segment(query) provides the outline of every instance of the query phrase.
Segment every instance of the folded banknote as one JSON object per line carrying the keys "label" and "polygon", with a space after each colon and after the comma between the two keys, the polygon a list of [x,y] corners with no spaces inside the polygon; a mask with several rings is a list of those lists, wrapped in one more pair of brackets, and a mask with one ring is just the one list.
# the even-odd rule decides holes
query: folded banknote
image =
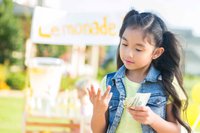
{"label": "folded banknote", "polygon": [[146,106],[147,103],[150,97],[151,93],[136,93],[134,97],[126,98],[124,102],[124,107],[130,108],[128,107],[142,106]]}

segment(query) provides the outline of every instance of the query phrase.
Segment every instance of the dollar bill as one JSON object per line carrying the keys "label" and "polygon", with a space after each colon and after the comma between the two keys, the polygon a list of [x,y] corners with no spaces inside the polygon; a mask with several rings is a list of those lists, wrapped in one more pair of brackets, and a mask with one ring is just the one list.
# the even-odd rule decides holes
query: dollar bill
{"label": "dollar bill", "polygon": [[134,97],[132,97],[125,99],[124,103],[124,107],[130,108],[128,107],[142,106],[146,106],[147,103],[150,97],[151,93],[136,93]]}

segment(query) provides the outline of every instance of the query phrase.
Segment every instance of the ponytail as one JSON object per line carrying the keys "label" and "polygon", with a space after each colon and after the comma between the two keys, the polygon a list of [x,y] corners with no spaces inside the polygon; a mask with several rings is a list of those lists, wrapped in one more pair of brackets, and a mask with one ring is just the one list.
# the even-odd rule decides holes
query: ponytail
{"label": "ponytail", "polygon": [[186,97],[187,97],[187,95],[183,87],[183,81],[182,74],[180,66],[180,61],[181,57],[180,52],[182,50],[181,46],[173,33],[167,31],[163,33],[163,38],[162,45],[161,45],[165,50],[161,57],[156,60],[153,62],[156,68],[161,71],[162,77],[162,81],[167,94],[171,96],[173,100],[172,105],[172,111],[173,115],[178,122],[187,129],[188,132],[191,133],[191,129],[188,124],[184,122],[181,118],[181,109],[183,109],[184,113],[188,105],[188,101],[187,99],[183,106],[182,103],[177,93],[175,88],[172,84],[172,83],[175,77],[176,78],[180,86]]}

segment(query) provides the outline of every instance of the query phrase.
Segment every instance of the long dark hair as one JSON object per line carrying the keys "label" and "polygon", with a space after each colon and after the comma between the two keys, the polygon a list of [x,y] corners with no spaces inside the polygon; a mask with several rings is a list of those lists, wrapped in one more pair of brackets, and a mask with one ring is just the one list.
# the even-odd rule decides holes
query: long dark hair
{"label": "long dark hair", "polygon": [[[187,129],[188,132],[191,133],[191,129],[188,124],[184,122],[181,118],[181,109],[186,110],[188,103],[188,98],[186,93],[183,87],[183,81],[182,74],[180,66],[181,54],[181,46],[179,42],[176,38],[174,34],[169,31],[168,30],[165,24],[161,18],[156,15],[149,12],[146,12],[140,13],[134,10],[132,10],[128,12],[123,21],[120,31],[119,35],[121,39],[126,28],[132,28],[134,29],[139,28],[143,30],[144,34],[145,35],[150,34],[151,36],[152,34],[157,47],[163,47],[165,50],[163,54],[157,59],[152,61],[152,63],[156,68],[157,69],[161,71],[162,78],[162,82],[168,96],[170,96],[173,98],[172,107],[172,111],[173,115],[178,122]],[[176,91],[175,92],[175,88],[172,84],[174,77],[176,78],[179,84],[179,85],[185,94],[187,98],[186,102],[183,104],[180,99]],[[119,53],[120,43],[118,47],[117,58],[117,68],[119,69],[123,64],[122,59],[121,61]]]}

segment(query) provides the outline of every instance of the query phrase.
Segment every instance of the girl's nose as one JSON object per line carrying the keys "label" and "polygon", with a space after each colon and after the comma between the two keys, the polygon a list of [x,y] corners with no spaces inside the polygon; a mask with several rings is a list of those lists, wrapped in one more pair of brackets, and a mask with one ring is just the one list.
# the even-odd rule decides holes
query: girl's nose
{"label": "girl's nose", "polygon": [[127,53],[126,53],[129,58],[135,57],[134,56],[134,54],[132,50],[127,50]]}

